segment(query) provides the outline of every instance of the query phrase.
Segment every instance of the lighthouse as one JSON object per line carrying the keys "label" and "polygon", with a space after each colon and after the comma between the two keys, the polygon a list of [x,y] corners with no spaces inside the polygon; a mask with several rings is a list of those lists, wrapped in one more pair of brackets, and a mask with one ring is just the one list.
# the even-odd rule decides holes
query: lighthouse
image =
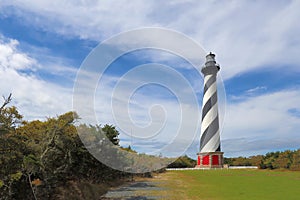
{"label": "lighthouse", "polygon": [[218,106],[217,87],[217,74],[220,69],[219,65],[215,62],[215,54],[209,53],[206,57],[206,61],[204,66],[202,67],[201,71],[204,76],[204,92],[203,96],[202,117],[201,129],[200,148],[200,152],[198,153],[197,166],[195,167],[202,168],[223,168],[223,152],[221,152],[220,136],[219,123]]}

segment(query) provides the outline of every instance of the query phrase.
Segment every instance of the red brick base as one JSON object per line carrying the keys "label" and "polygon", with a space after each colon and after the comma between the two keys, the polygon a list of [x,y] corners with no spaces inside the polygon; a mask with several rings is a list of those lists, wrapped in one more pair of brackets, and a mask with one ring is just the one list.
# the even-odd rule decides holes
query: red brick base
{"label": "red brick base", "polygon": [[202,153],[198,153],[197,155],[198,155],[197,165],[196,168],[223,168],[223,152],[206,152]]}

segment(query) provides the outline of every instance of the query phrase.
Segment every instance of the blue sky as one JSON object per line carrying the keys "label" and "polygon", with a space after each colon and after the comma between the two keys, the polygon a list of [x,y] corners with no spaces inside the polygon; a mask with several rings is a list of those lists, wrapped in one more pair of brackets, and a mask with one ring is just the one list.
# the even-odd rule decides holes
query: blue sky
{"label": "blue sky", "polygon": [[[299,54],[300,44],[300,27],[298,23],[300,2],[284,0],[270,3],[270,1],[206,1],[200,2],[195,0],[185,1],[121,1],[97,2],[85,0],[75,1],[0,0],[0,90],[3,95],[13,94],[13,102],[27,120],[42,119],[72,110],[73,87],[77,73],[83,61],[98,44],[124,31],[146,27],[158,27],[170,29],[180,32],[191,38],[206,50],[216,53],[216,58],[221,67],[219,88],[221,124],[222,130],[221,135],[222,149],[226,156],[246,156],[265,153],[270,151],[299,148],[300,140],[299,132],[300,128],[300,58]],[[97,103],[97,118],[99,123],[108,123],[117,124],[111,112],[111,93],[121,77],[134,68],[143,64],[156,63],[169,66],[186,78],[193,89],[201,108],[203,80],[199,72],[183,59],[171,53],[159,50],[145,49],[126,54],[113,62],[101,80],[95,95]],[[161,121],[165,115],[167,127],[159,136],[148,139],[132,139],[121,131],[121,143],[125,146],[130,144],[140,152],[157,154],[174,136],[174,132],[180,119],[176,113],[180,104],[173,93],[167,88],[155,85],[148,85],[137,90],[129,102],[133,121],[141,126]],[[196,137],[186,138],[192,143],[186,153],[194,158],[199,149],[200,130]],[[200,110],[191,107],[189,111],[191,116]],[[172,152],[161,151],[163,155],[172,155]],[[152,75],[150,73],[139,76],[143,78]],[[179,84],[174,81],[173,86]]]}

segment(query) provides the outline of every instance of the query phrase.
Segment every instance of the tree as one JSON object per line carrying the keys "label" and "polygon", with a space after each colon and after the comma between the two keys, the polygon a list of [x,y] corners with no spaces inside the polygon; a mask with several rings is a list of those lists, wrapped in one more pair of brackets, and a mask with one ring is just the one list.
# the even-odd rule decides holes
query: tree
{"label": "tree", "polygon": [[168,168],[190,168],[195,167],[196,163],[197,162],[186,155],[184,156],[182,156],[177,159],[172,163],[168,165]]}
{"label": "tree", "polygon": [[23,116],[18,112],[15,106],[7,107],[6,106],[11,102],[12,98],[12,94],[10,94],[7,98],[3,96],[4,101],[1,107],[0,108],[0,134],[4,134],[14,130],[19,124],[21,124]]}
{"label": "tree", "polygon": [[8,199],[13,199],[17,198],[17,193],[20,189],[18,186],[23,184],[25,180],[22,170],[23,162],[23,157],[29,152],[24,142],[24,138],[16,133],[16,128],[20,125],[22,121],[22,117],[14,106],[8,107],[6,106],[12,101],[11,94],[6,98],[4,97],[4,101],[0,109],[0,197],[3,196]]}
{"label": "tree", "polygon": [[250,155],[249,160],[252,166],[259,166],[263,158],[263,155],[258,155],[254,156],[251,156]]}
{"label": "tree", "polygon": [[119,132],[117,131],[115,126],[106,124],[106,126],[105,124],[102,128],[102,131],[105,133],[107,138],[115,145],[119,145],[119,141],[118,136],[119,136]]}
{"label": "tree", "polygon": [[[77,116],[74,112],[69,112],[54,118],[49,118],[44,122],[37,120],[30,122],[23,122],[22,125],[15,129],[13,136],[16,137],[22,138],[21,142],[26,149],[18,151],[21,156],[17,161],[21,164],[16,166],[18,171],[22,172],[22,175],[26,180],[32,192],[34,198],[45,199],[50,198],[52,190],[48,188],[54,188],[64,183],[69,177],[73,166],[72,153],[77,151],[77,140],[78,136],[76,130],[76,128],[73,124]],[[16,162],[14,160],[12,164]]]}
{"label": "tree", "polygon": [[125,150],[125,151],[133,153],[137,153],[137,151],[133,150],[130,145],[129,146],[125,148],[126,147],[121,147],[121,150]]}
{"label": "tree", "polygon": [[289,169],[292,162],[292,151],[286,150],[288,151],[280,152],[278,156],[274,161],[273,166],[273,168],[278,169]]}
{"label": "tree", "polygon": [[300,170],[300,149],[299,149],[295,151],[292,156],[292,162],[290,166],[290,169],[293,170]]}

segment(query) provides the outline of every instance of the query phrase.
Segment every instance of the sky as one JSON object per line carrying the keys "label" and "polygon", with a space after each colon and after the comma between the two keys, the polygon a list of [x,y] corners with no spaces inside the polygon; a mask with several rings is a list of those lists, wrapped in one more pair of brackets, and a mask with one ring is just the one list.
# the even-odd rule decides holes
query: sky
{"label": "sky", "polygon": [[[300,17],[300,1],[279,0],[275,1],[198,1],[194,0],[146,1],[129,0],[105,1],[78,0],[74,1],[51,0],[0,0],[0,94],[6,96],[13,93],[13,103],[26,120],[43,120],[73,110],[75,101],[92,106],[97,124],[115,124],[120,132],[121,145],[126,146],[130,145],[139,152],[158,155],[175,156],[186,153],[194,159],[199,149],[203,80],[200,70],[201,66],[195,66],[186,59],[173,52],[157,48],[144,48],[131,51],[117,58],[101,73],[95,69],[86,69],[97,49],[106,42],[115,41],[118,36],[127,36],[133,30],[141,30],[154,28],[173,32],[188,38],[203,49],[192,56],[204,65],[205,54],[211,51],[216,54],[216,59],[221,67],[218,77],[219,106],[221,134],[221,147],[226,157],[239,156],[248,156],[289,149],[298,149],[300,142],[300,55],[300,27],[298,21]],[[138,34],[121,41],[122,47],[133,45],[140,45],[149,37],[143,34]],[[78,81],[83,73],[88,81],[94,80],[96,84],[83,91],[75,99],[76,85],[85,86],[85,81]],[[158,46],[164,42],[168,43],[168,38],[158,34],[148,35],[155,39],[149,40],[152,46]],[[168,44],[179,51],[194,52],[181,40]],[[93,63],[100,62],[101,55]],[[93,89],[92,94],[85,94]],[[108,53],[112,49],[106,48]]]}

